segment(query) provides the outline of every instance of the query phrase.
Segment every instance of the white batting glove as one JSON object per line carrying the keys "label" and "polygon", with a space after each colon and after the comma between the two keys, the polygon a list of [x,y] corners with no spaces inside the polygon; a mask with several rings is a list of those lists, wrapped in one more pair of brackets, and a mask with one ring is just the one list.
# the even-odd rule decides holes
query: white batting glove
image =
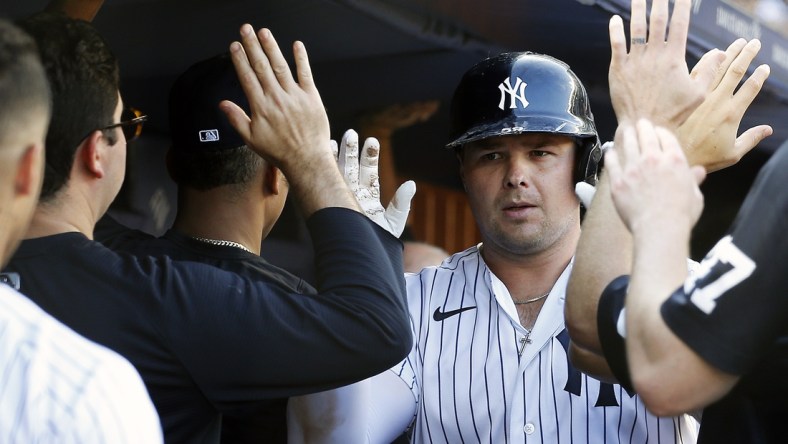
{"label": "white batting glove", "polygon": [[[396,237],[400,236],[404,229],[410,209],[410,203],[416,191],[415,183],[411,181],[404,182],[397,190],[385,211],[380,201],[380,190],[378,168],[380,146],[378,140],[374,138],[366,138],[359,157],[358,142],[358,134],[350,128],[344,135],[338,149],[338,160],[339,168],[365,214],[373,221]],[[332,143],[332,150],[336,145],[336,141]]]}
{"label": "white batting glove", "polygon": [[590,208],[591,203],[594,197],[596,190],[594,186],[586,182],[578,182],[575,186],[575,192],[578,197],[583,205],[586,209]]}

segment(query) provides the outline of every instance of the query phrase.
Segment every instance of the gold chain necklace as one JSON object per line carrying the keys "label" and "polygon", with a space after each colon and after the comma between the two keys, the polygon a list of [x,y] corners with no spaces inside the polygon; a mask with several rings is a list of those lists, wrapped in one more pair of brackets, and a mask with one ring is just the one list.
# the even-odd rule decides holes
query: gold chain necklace
{"label": "gold chain necklace", "polygon": [[530,299],[523,301],[514,301],[512,302],[516,305],[523,305],[532,303],[538,301],[547,297],[550,293],[551,292],[548,292],[543,295]]}

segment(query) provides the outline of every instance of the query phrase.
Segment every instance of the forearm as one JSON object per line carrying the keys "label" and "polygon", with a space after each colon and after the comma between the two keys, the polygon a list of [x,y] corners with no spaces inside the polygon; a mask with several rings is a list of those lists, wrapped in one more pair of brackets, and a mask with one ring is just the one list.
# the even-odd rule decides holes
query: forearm
{"label": "forearm", "polygon": [[320,209],[331,207],[339,207],[351,209],[357,211],[361,211],[359,205],[337,167],[334,159],[330,156],[324,159],[319,159],[304,165],[283,166],[283,171],[288,179],[293,194],[305,218],[309,217]]}
{"label": "forearm", "polygon": [[[389,233],[361,214],[356,215],[345,210],[331,209],[324,210],[307,220],[307,226],[314,243],[317,275],[317,288],[320,294],[342,294],[342,300],[349,303],[369,305],[367,315],[359,321],[366,323],[378,320],[380,340],[387,341],[385,346],[389,351],[400,350],[398,358],[386,364],[386,369],[402,358],[410,349],[412,338],[411,329],[405,303],[406,295],[403,266],[401,242]],[[381,351],[378,347],[371,349],[373,354]],[[361,344],[365,341],[361,338],[357,338]]]}
{"label": "forearm", "polygon": [[690,387],[677,386],[687,374],[679,370],[684,366],[682,350],[687,348],[665,324],[660,313],[660,307],[676,288],[681,286],[687,274],[686,258],[688,254],[689,228],[669,223],[654,223],[649,227],[642,227],[640,233],[635,236],[635,249],[632,275],[626,299],[626,347],[632,381],[636,391],[642,395],[647,405],[655,409],[657,415],[668,403],[678,406]]}
{"label": "forearm", "polygon": [[585,216],[582,227],[582,233],[575,256],[575,261],[568,284],[565,311],[567,327],[573,342],[585,349],[598,354],[602,353],[597,330],[597,305],[603,290],[614,278],[624,274],[629,274],[631,266],[631,235],[619,217],[611,199],[608,176],[603,172],[592,204]]}
{"label": "forearm", "polygon": [[288,442],[330,443],[366,444],[369,424],[370,396],[370,379],[353,384],[324,392],[289,398],[287,409]]}
{"label": "forearm", "polygon": [[[689,231],[670,224],[654,224],[646,233],[638,234],[635,241],[633,272],[626,301],[628,350],[631,363],[653,364],[662,362],[667,351],[662,346],[656,331],[665,330],[659,311],[662,304],[676,288],[681,286],[687,274],[686,258],[688,251]],[[662,225],[659,230],[656,225]]]}
{"label": "forearm", "polygon": [[392,442],[404,432],[415,415],[416,405],[415,399],[405,383],[391,371],[387,371],[361,382],[329,391],[292,398],[288,404],[288,437],[291,442],[359,444]]}
{"label": "forearm", "polygon": [[573,366],[584,373],[600,381],[610,383],[617,383],[616,379],[603,356],[582,348],[573,342],[570,342],[569,351],[570,360]]}

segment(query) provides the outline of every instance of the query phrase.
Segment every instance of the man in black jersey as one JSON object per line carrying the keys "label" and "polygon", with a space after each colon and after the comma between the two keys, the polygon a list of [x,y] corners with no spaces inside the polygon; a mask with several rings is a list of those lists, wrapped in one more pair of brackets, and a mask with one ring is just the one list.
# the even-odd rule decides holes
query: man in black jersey
{"label": "man in black jersey", "polygon": [[[651,411],[662,416],[703,409],[699,442],[784,442],[781,424],[785,417],[786,329],[788,314],[784,301],[788,288],[785,271],[788,252],[784,232],[788,226],[788,189],[782,177],[788,165],[788,148],[783,145],[761,172],[730,231],[693,272],[688,273],[687,261],[690,233],[703,205],[696,183],[702,171],[689,168],[682,152],[693,154],[692,145],[678,146],[671,129],[655,128],[653,122],[636,118],[654,116],[643,113],[619,122],[614,151],[605,159],[609,175],[604,172],[584,224],[567,293],[567,324],[574,347],[573,363],[582,370],[609,377],[609,369],[622,386],[635,389]],[[705,102],[693,112],[699,116],[692,125],[697,128],[707,127],[706,142],[699,145],[710,154],[740,153],[730,159],[734,162],[760,139],[771,134],[771,129],[762,125],[737,135],[740,119],[768,75],[768,66],[760,66],[743,84],[739,75],[732,82],[721,77],[724,71],[746,73],[747,67],[736,59],[721,68]],[[611,65],[611,95],[613,103],[647,111],[650,99],[658,110],[678,90],[673,82],[649,77],[650,70],[629,77],[621,67],[652,51],[652,30],[637,26],[637,15],[633,13],[630,53],[615,49]],[[761,48],[758,41],[735,43],[747,52]],[[732,162],[702,163],[710,172]],[[584,355],[603,355],[608,369]],[[665,47],[659,40],[655,48]]]}
{"label": "man in black jersey", "polygon": [[[263,278],[290,292],[313,295],[318,292],[310,284],[260,257],[261,243],[279,217],[288,191],[288,183],[282,172],[248,148],[218,106],[222,100],[228,99],[248,110],[248,105],[229,55],[223,54],[196,63],[179,76],[171,88],[169,104],[171,146],[168,156],[168,171],[178,186],[178,211],[172,228],[160,238],[122,226],[107,215],[96,226],[95,239],[112,249],[139,255],[165,255],[173,259],[202,262],[252,278]],[[232,442],[287,442],[285,410],[287,401],[284,397],[267,405],[224,417],[222,428],[223,439]]]}
{"label": "man in black jersey", "polygon": [[268,30],[255,33],[249,24],[241,27],[241,42],[233,42],[230,52],[251,107],[249,116],[231,101],[220,105],[248,146],[288,176],[290,189],[297,198],[314,241],[318,279],[317,294],[303,294],[269,278],[244,276],[200,263],[118,254],[92,240],[95,225],[119,190],[125,169],[126,129],[131,135],[139,131],[139,117],[122,121],[117,62],[103,40],[88,23],[43,13],[22,23],[38,42],[53,89],[53,121],[47,136],[47,164],[43,196],[26,237],[8,268],[20,275],[22,290],[43,308],[80,333],[123,354],[139,370],[155,404],[168,442],[218,442],[222,416],[264,408],[273,399],[320,391],[354,382],[385,370],[402,358],[410,348],[410,330],[403,302],[401,243],[365,216],[337,168],[330,148],[328,120],[312,79],[305,50],[299,42],[294,45],[297,81]]}
{"label": "man in black jersey", "polygon": [[[647,119],[674,132],[680,140],[689,164],[702,166],[711,172],[734,164],[773,131],[769,125],[758,125],[742,131],[740,127],[744,114],[769,76],[769,66],[759,65],[748,78],[744,77],[761,48],[759,40],[736,39],[724,52],[714,49],[706,53],[689,73],[685,63],[686,33],[676,26],[669,26],[668,43],[664,42],[667,29],[663,25],[668,12],[667,3],[654,1],[651,8],[650,25],[646,15],[646,1],[632,0],[629,46],[619,17],[611,21],[610,34],[612,55],[609,74],[611,99],[619,126],[614,139],[618,141],[622,128],[633,126],[638,119]],[[568,283],[565,314],[570,341],[570,354],[574,365],[583,371],[602,379],[616,380],[604,359],[597,326],[597,309],[603,289],[616,277],[630,272],[632,264],[631,234],[620,219],[611,199],[608,178],[603,168],[592,203],[589,198],[582,233],[578,242],[573,269]],[[686,8],[688,1],[674,3],[673,21],[681,5]],[[681,8],[686,14],[679,24],[689,19],[689,11]],[[699,89],[693,82],[706,84]],[[701,81],[710,72],[711,77]]]}
{"label": "man in black jersey", "polygon": [[[695,270],[688,274],[687,259],[690,233],[703,205],[696,183],[703,175],[701,168],[690,169],[685,158],[695,151],[689,146],[679,146],[672,129],[658,128],[649,120],[636,121],[637,114],[628,120],[620,119],[614,149],[606,158],[606,169],[584,223],[567,294],[567,324],[576,349],[572,362],[582,370],[605,376],[606,370],[625,387],[636,390],[655,415],[670,415],[704,409],[699,442],[784,442],[780,425],[785,417],[785,338],[788,312],[783,301],[788,287],[783,269],[788,249],[782,233],[788,226],[788,194],[780,174],[788,165],[788,150],[783,146],[762,171],[730,231]],[[730,82],[721,76],[723,71],[746,72],[746,66],[736,59],[724,64],[704,104],[694,111],[696,128],[707,127],[706,142],[700,145],[708,154],[743,153],[772,131],[763,125],[737,135],[742,115],[768,75],[768,66],[759,66],[751,78],[740,85],[741,76]],[[611,97],[638,110],[656,97],[656,109],[667,95],[656,93],[663,86],[673,93],[676,87],[668,82],[657,83],[645,76],[629,76],[612,62],[611,75],[617,70],[618,84],[611,83]],[[628,56],[632,64],[649,51],[633,24],[632,49]],[[605,355],[607,370],[589,358],[585,354]],[[760,49],[758,41],[730,45],[744,47],[744,52]],[[710,172],[732,162],[702,163]],[[653,92],[649,94],[622,94],[623,90]],[[627,61],[614,53],[613,61]]]}
{"label": "man in black jersey", "polygon": [[618,379],[631,384],[655,414],[667,414],[704,409],[699,438],[701,443],[736,442],[779,443],[785,440],[783,423],[788,412],[785,402],[788,387],[784,379],[788,368],[788,278],[784,265],[788,263],[788,243],[784,234],[788,227],[788,192],[784,172],[788,167],[788,143],[784,143],[761,170],[726,236],[717,243],[694,272],[687,276],[686,261],[691,230],[702,210],[703,200],[697,185],[704,176],[703,169],[689,168],[673,133],[641,120],[636,127],[624,128],[623,146],[607,156],[612,195],[617,211],[634,237],[632,274],[615,279],[603,292],[598,309],[599,332],[605,355]]}
{"label": "man in black jersey", "polygon": [[[229,55],[224,54],[196,63],[176,80],[170,92],[169,115],[172,144],[167,158],[170,175],[178,185],[178,210],[172,227],[160,239],[138,230],[130,230],[106,215],[96,224],[95,239],[111,249],[144,256],[167,256],[176,260],[191,260],[208,264],[254,278],[263,278],[289,292],[314,295],[318,293],[310,284],[260,257],[261,243],[280,215],[288,192],[288,184],[281,171],[247,147],[219,108],[219,103],[226,98],[242,106],[245,111],[249,109]],[[286,442],[286,397],[261,405],[252,405],[250,411],[240,411],[225,415],[222,424],[222,442]]]}

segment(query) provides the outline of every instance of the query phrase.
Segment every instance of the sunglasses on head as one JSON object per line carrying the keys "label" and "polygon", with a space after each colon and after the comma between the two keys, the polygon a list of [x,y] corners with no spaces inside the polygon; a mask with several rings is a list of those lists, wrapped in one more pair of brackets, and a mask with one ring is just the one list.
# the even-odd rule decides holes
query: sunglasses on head
{"label": "sunglasses on head", "polygon": [[117,123],[97,129],[101,131],[112,129],[117,127],[121,127],[127,143],[136,139],[142,132],[143,123],[148,119],[148,115],[143,115],[142,112],[134,108],[128,107],[123,109],[121,116],[121,121]]}

